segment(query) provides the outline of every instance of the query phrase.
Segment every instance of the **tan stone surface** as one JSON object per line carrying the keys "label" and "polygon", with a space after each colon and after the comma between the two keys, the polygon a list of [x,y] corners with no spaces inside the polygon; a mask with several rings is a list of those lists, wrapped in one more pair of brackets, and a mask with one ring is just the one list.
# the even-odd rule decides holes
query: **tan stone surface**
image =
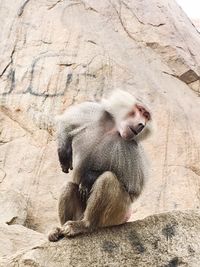
{"label": "tan stone surface", "polygon": [[115,1],[104,0],[100,1],[85,0],[79,1],[46,0],[36,1],[7,0],[0,3],[0,21],[2,26],[0,40],[0,190],[12,190],[20,192],[25,197],[27,205],[27,215],[26,226],[45,233],[57,222],[57,200],[60,188],[67,178],[61,171],[58,163],[54,133],[52,129],[52,119],[69,105],[87,99],[98,99],[112,89],[119,88],[135,93],[151,106],[157,127],[154,135],[145,144],[151,163],[150,177],[142,196],[133,206],[133,220],[155,213],[179,209],[199,209],[200,201],[200,115],[199,83],[200,49],[200,35],[189,20],[173,0],[131,1],[127,0]]}
{"label": "tan stone surface", "polygon": [[[0,252],[0,264],[9,260],[11,256],[12,255],[16,253],[21,253],[34,247],[35,246],[40,245],[46,241],[46,237],[42,234],[32,230],[20,225],[13,225],[9,226],[6,224],[0,223],[0,245],[1,243]],[[5,262],[3,266],[6,266]]]}
{"label": "tan stone surface", "polygon": [[77,237],[73,239],[68,239],[62,240],[57,243],[47,243],[36,247],[11,260],[6,266],[11,267],[24,267],[28,266],[41,267],[84,267],[93,266],[100,267],[104,266],[127,267],[137,266],[142,267],[160,267],[183,266],[198,267],[200,260],[200,214],[193,212],[184,213],[176,212],[166,214],[154,215],[141,221],[133,222],[120,227],[116,227],[109,229],[100,230],[96,233],[90,235]]}
{"label": "tan stone surface", "polygon": [[195,18],[197,19],[192,19],[193,22],[198,31],[200,32],[200,18]]}
{"label": "tan stone surface", "polygon": [[4,190],[0,191],[0,223],[7,223],[8,225],[15,224],[25,224],[27,217],[27,201],[25,197],[23,196],[18,192],[10,190],[8,191]]}

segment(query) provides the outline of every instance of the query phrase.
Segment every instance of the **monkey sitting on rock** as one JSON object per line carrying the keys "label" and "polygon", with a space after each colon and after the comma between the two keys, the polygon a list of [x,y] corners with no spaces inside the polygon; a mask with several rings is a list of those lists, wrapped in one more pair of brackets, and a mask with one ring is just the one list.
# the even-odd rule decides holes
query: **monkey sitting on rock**
{"label": "monkey sitting on rock", "polygon": [[63,172],[68,173],[68,171],[73,169],[73,177],[72,182],[68,182],[62,191],[59,201],[58,209],[61,226],[54,229],[49,233],[49,241],[57,241],[63,237],[71,237],[81,233],[89,232],[97,228],[123,224],[128,220],[131,214],[130,210],[131,204],[141,193],[146,179],[146,162],[144,153],[140,141],[148,137],[151,131],[151,123],[152,119],[150,111],[132,95],[125,91],[117,90],[112,93],[108,99],[104,99],[100,102],[85,102],[70,107],[60,116],[58,116],[58,154],[61,167]]}

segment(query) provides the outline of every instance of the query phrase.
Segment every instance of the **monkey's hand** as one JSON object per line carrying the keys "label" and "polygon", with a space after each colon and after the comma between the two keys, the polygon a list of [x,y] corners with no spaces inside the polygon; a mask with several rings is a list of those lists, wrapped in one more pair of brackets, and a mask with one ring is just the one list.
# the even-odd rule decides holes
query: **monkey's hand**
{"label": "monkey's hand", "polygon": [[89,191],[87,187],[88,186],[86,186],[81,183],[79,186],[79,191],[81,202],[86,203],[87,200],[89,196]]}
{"label": "monkey's hand", "polygon": [[70,159],[64,164],[66,165],[61,164],[61,166],[62,172],[67,173],[69,173],[69,170],[73,170],[72,163],[72,159]]}
{"label": "monkey's hand", "polygon": [[60,163],[62,170],[65,174],[66,173],[70,172],[68,171],[73,169],[72,160],[72,146],[70,141],[69,143],[68,143],[63,147],[58,148],[58,154]]}
{"label": "monkey's hand", "polygon": [[92,190],[93,185],[98,178],[102,173],[102,171],[95,170],[91,170],[86,172],[88,173],[83,177],[82,178],[81,182],[79,186],[79,192],[81,201],[83,201],[83,203],[86,203],[90,194],[91,188]]}
{"label": "monkey's hand", "polygon": [[62,172],[67,173],[69,173],[69,169],[72,170],[74,168],[62,165],[61,166]]}

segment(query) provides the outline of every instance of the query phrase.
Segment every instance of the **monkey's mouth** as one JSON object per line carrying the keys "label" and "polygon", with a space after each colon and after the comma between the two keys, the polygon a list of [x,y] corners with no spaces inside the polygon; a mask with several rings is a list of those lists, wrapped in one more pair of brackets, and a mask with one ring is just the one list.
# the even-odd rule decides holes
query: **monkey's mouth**
{"label": "monkey's mouth", "polygon": [[129,126],[128,127],[130,130],[134,135],[134,136],[138,134],[138,133],[133,127]]}
{"label": "monkey's mouth", "polygon": [[134,139],[134,138],[137,134],[137,131],[136,133],[135,129],[132,128],[128,126],[129,127],[125,127],[127,128],[125,129],[121,132],[120,133],[120,134],[123,139],[128,141]]}

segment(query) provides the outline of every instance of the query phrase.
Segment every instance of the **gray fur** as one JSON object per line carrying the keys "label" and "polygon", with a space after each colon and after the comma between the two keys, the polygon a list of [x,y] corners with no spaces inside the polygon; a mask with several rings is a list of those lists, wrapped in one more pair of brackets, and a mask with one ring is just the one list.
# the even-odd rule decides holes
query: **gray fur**
{"label": "gray fur", "polygon": [[130,216],[130,208],[132,201],[140,195],[146,179],[146,158],[139,140],[148,137],[147,130],[149,133],[149,123],[145,123],[145,128],[136,134],[132,131],[130,136],[123,135],[123,128],[130,130],[130,128],[135,122],[140,123],[144,116],[138,115],[139,120],[129,113],[134,109],[137,100],[132,96],[124,92],[118,91],[108,99],[100,103],[86,102],[71,107],[62,115],[57,118],[58,124],[58,152],[62,170],[66,172],[73,167],[73,180],[64,187],[59,200],[59,216],[62,227],[57,227],[52,230],[49,235],[49,240],[54,242],[65,236],[69,237],[92,231],[96,228],[122,224],[126,222]]}
{"label": "gray fur", "polygon": [[[136,197],[141,193],[146,177],[146,161],[143,149],[139,142],[138,137],[134,140],[128,141],[124,140],[117,132],[111,133],[107,133],[115,127],[115,119],[106,111],[101,103],[89,102],[85,102],[69,108],[64,114],[60,116],[59,123],[59,128],[58,135],[59,145],[63,146],[67,142],[70,137],[72,141],[73,161],[74,177],[73,181],[80,185],[82,179],[86,176],[88,171],[109,171],[113,172],[121,183],[129,193]],[[145,131],[142,132],[141,137],[145,135]],[[112,108],[112,103],[110,103],[110,111]],[[147,127],[146,131],[150,130]]]}

